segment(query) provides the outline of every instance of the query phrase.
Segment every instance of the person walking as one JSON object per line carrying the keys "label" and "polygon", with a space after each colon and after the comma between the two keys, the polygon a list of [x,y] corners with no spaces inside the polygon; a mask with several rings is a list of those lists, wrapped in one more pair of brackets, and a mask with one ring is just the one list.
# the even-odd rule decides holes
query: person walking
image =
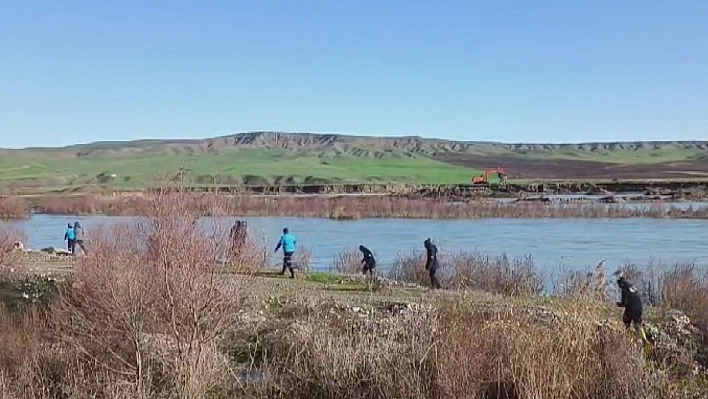
{"label": "person walking", "polygon": [[77,244],[85,255],[88,252],[84,244],[84,231],[79,221],[76,221],[73,228],[74,232],[75,242],[74,249],[73,253],[75,254],[75,248]]}
{"label": "person walking", "polygon": [[426,250],[426,263],[425,267],[429,274],[432,289],[442,288],[436,276],[436,272],[438,267],[438,261],[437,256],[438,250],[436,245],[432,244],[431,239],[427,238],[424,242],[424,246]]}
{"label": "person walking", "polygon": [[230,232],[231,245],[232,253],[234,256],[240,252],[245,245],[247,240],[248,232],[247,230],[248,226],[246,221],[237,220],[232,228]]}
{"label": "person walking", "polygon": [[368,273],[373,276],[375,267],[376,266],[376,262],[375,258],[373,254],[369,249],[362,245],[360,245],[358,249],[362,252],[363,256],[361,263],[364,264],[362,272],[366,275],[368,271]]}
{"label": "person walking", "polygon": [[280,274],[283,275],[285,274],[286,268],[290,271],[290,278],[294,280],[294,271],[292,263],[292,257],[296,250],[296,239],[293,235],[289,233],[289,229],[287,227],[283,229],[283,232],[277,245],[274,252],[277,252],[281,247],[283,251],[283,261],[282,270]]}
{"label": "person walking", "polygon": [[64,240],[67,242],[67,249],[72,256],[74,254],[75,240],[75,232],[72,224],[68,222],[67,228],[65,232]]}

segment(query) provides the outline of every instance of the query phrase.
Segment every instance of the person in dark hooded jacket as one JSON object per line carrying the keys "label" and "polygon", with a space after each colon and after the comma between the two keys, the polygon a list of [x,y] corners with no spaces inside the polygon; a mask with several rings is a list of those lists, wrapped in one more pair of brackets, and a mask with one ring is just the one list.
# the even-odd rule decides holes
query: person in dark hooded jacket
{"label": "person in dark hooded jacket", "polygon": [[642,313],[643,315],[643,307],[640,295],[637,288],[623,277],[619,277],[617,283],[621,291],[621,301],[617,303],[617,307],[624,307],[623,322],[628,330],[633,325],[638,330],[640,335],[645,342],[648,342],[646,335],[643,328]]}
{"label": "person in dark hooded jacket", "polygon": [[424,246],[426,250],[426,263],[425,267],[427,271],[428,269],[432,289],[441,288],[441,286],[436,276],[436,272],[438,267],[438,261],[437,256],[438,250],[436,245],[432,244],[431,239],[429,238],[424,241]]}
{"label": "person in dark hooded jacket", "polygon": [[372,275],[374,274],[374,270],[376,265],[376,261],[372,253],[369,249],[362,245],[360,245],[359,248],[363,255],[362,263],[364,264],[362,272],[365,274],[368,272]]}

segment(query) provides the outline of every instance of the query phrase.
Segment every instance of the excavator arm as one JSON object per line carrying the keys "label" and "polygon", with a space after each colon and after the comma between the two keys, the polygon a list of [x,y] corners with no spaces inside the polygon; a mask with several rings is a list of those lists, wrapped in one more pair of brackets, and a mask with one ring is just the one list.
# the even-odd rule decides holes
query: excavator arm
{"label": "excavator arm", "polygon": [[502,183],[506,183],[507,174],[504,168],[498,167],[499,168],[490,169],[486,170],[483,175],[473,177],[472,182],[474,184],[488,184],[488,178],[490,173],[497,175]]}

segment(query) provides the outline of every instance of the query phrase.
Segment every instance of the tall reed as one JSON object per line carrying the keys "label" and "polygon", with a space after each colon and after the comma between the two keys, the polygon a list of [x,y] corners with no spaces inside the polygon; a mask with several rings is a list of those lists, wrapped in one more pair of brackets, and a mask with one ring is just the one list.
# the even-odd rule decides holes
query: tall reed
{"label": "tall reed", "polygon": [[24,219],[30,217],[30,206],[23,198],[15,196],[7,196],[3,197],[0,197],[0,220]]}
{"label": "tall reed", "polygon": [[[265,196],[247,195],[241,196],[210,194],[188,194],[188,205],[204,215],[209,215],[216,204],[229,210],[232,216],[287,216],[332,218],[342,220],[370,218],[452,219],[511,218],[652,218],[708,219],[708,207],[681,210],[657,204],[646,207],[628,207],[620,205],[592,204],[581,205],[571,204],[513,204],[486,202],[452,203],[444,199],[412,199],[401,197],[365,196],[361,197],[346,196],[338,197],[310,196],[306,197],[292,196]],[[95,196],[58,198],[52,197],[41,200],[37,207],[39,211],[52,214],[83,214],[102,213],[110,215],[139,215],[152,202],[152,195],[107,197]]]}

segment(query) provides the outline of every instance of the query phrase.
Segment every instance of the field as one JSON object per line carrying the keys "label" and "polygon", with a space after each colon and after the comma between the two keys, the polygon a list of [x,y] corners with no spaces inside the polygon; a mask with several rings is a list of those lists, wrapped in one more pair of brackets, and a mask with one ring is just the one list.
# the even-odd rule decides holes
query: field
{"label": "field", "polygon": [[551,144],[512,144],[473,142],[458,142],[414,137],[384,138],[311,134],[263,133],[248,133],[202,140],[154,140],[131,142],[97,143],[61,148],[34,148],[18,150],[0,150],[0,181],[5,194],[24,190],[45,191],[69,189],[89,191],[93,189],[130,190],[143,189],[157,182],[178,181],[204,185],[263,185],[374,182],[391,182],[421,184],[458,184],[470,182],[471,178],[489,168],[506,167],[511,181],[560,179],[571,180],[624,179],[675,179],[708,177],[707,143],[701,142]]}
{"label": "field", "polygon": [[459,183],[467,182],[479,171],[461,166],[455,166],[424,157],[369,159],[350,157],[321,158],[314,156],[298,156],[277,151],[252,150],[229,154],[165,155],[119,159],[38,159],[23,157],[3,157],[0,161],[0,179],[6,183],[20,182],[29,185],[46,184],[48,189],[68,186],[105,185],[121,189],[140,189],[164,180],[177,180],[180,172],[184,174],[186,181],[201,184],[245,184],[256,185],[337,182],[376,182]]}

